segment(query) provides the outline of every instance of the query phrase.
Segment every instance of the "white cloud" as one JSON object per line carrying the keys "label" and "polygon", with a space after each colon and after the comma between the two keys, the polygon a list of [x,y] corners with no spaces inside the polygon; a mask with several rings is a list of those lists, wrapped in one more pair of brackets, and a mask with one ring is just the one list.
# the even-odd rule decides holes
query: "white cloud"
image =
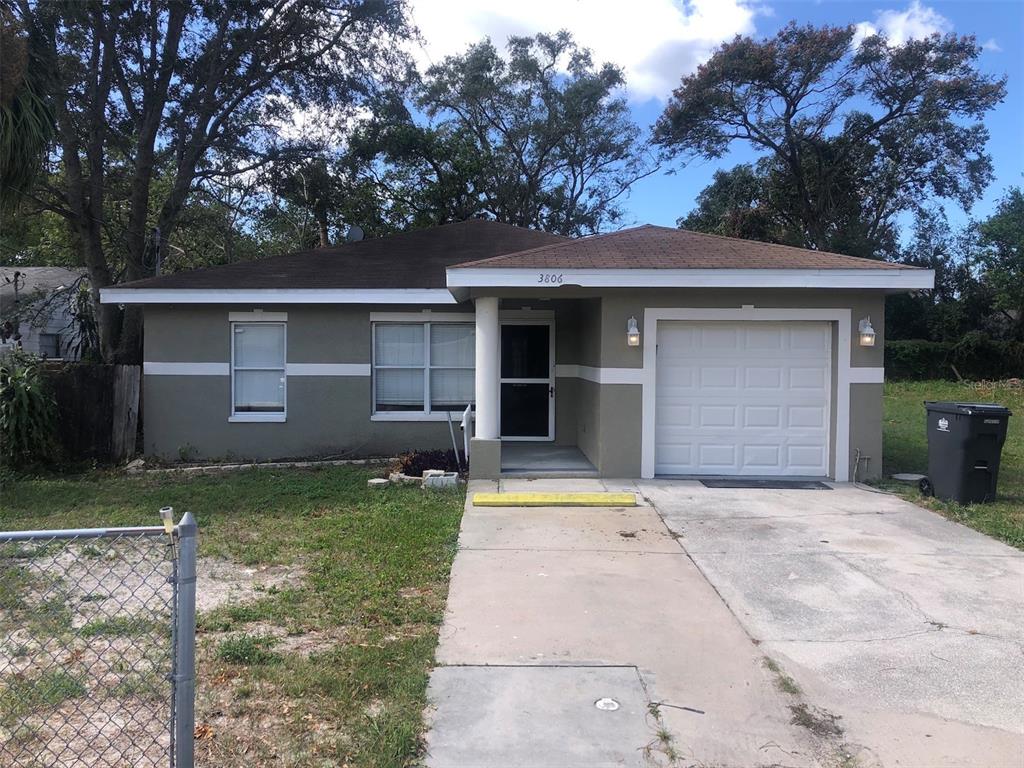
{"label": "white cloud", "polygon": [[982,44],[982,49],[987,51],[994,52],[1002,52],[1002,48],[994,38],[990,38],[983,43]]}
{"label": "white cloud", "polygon": [[414,52],[422,65],[439,62],[443,57],[463,51],[469,45],[488,35],[500,50],[510,35],[553,33],[564,28],[572,32],[578,44],[591,49],[596,63],[611,61],[624,69],[629,94],[633,99],[666,98],[683,75],[693,72],[723,42],[737,35],[754,33],[754,17],[766,11],[748,0],[633,0],[625,5],[604,0],[412,0],[413,19],[424,37],[423,49]]}
{"label": "white cloud", "polygon": [[853,43],[856,47],[866,37],[876,34],[884,35],[890,45],[901,45],[909,40],[923,39],[937,33],[946,33],[952,30],[952,23],[934,9],[923,5],[917,0],[913,0],[905,11],[886,10],[876,13],[874,22],[861,22],[857,24]]}

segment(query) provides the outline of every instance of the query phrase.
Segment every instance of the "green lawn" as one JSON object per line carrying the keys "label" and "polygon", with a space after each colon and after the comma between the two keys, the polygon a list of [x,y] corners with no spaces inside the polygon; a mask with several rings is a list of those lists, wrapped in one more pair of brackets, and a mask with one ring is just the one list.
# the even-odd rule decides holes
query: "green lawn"
{"label": "green lawn", "polygon": [[368,490],[369,471],[349,467],[317,470],[255,470],[217,476],[140,478],[95,474],[65,478],[7,479],[0,495],[0,530],[16,529],[159,524],[157,510],[165,505],[194,512],[200,527],[200,556],[226,558],[244,568],[275,566],[290,575],[286,581],[232,607],[219,607],[200,615],[197,760],[206,766],[405,766],[414,763],[420,750],[425,690],[442,615],[463,502],[462,491],[426,492],[410,486]]}
{"label": "green lawn", "polygon": [[1008,437],[1003,450],[997,500],[991,503],[966,506],[922,497],[916,488],[885,481],[882,486],[897,491],[906,498],[1024,550],[1024,389],[1017,387],[937,381],[919,382],[890,382],[885,385],[884,414],[884,452],[886,477],[897,472],[927,473],[927,448],[923,400],[949,400],[999,403],[1009,408],[1014,414],[1009,421]]}

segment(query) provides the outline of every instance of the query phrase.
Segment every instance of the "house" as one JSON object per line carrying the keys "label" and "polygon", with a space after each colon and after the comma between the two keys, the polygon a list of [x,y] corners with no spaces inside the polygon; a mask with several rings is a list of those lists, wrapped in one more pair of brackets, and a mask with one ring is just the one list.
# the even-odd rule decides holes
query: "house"
{"label": "house", "polygon": [[881,471],[884,301],[886,294],[932,288],[932,271],[835,254],[648,225],[576,240],[482,220],[472,220],[361,242],[142,280],[102,290],[102,301],[145,306],[144,394],[145,450],[171,458],[184,449],[206,457],[274,458],[332,454],[388,455],[413,448],[450,447],[448,418],[475,403],[475,431],[471,444],[471,474],[495,478],[503,472],[549,469],[623,477],[670,475],[802,476],[845,480],[877,476]]}
{"label": "house", "polygon": [[52,359],[77,360],[80,356],[79,332],[74,319],[78,288],[85,278],[85,270],[60,267],[43,267],[17,266],[13,267],[0,267],[0,343],[10,343],[29,353]]}

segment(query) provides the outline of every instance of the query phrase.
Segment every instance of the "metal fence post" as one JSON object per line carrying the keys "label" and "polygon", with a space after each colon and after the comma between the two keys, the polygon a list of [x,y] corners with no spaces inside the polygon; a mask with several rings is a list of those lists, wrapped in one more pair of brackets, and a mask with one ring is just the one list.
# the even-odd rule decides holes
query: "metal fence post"
{"label": "metal fence post", "polygon": [[194,518],[190,512],[186,512],[177,526],[178,538],[178,581],[176,615],[177,619],[175,651],[175,701],[174,764],[176,768],[193,768],[194,762],[195,645],[196,613],[195,609],[197,542],[197,526]]}

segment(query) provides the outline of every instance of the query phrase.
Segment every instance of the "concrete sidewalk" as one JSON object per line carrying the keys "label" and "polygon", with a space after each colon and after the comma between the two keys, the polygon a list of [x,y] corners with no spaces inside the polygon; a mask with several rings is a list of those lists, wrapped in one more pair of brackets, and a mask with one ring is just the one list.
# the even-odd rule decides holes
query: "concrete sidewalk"
{"label": "concrete sidewalk", "polygon": [[[765,666],[762,654],[650,505],[620,509],[514,508],[475,508],[467,501],[437,658],[439,666],[431,676],[427,766],[434,768],[560,768],[662,764],[739,766],[832,764],[842,758],[835,743],[792,724],[791,700],[776,689],[776,678]],[[506,490],[635,490],[633,483],[595,480],[502,481]],[[494,482],[472,482],[468,493],[497,490]],[[600,699],[613,699],[618,708],[602,709],[594,705]]]}

